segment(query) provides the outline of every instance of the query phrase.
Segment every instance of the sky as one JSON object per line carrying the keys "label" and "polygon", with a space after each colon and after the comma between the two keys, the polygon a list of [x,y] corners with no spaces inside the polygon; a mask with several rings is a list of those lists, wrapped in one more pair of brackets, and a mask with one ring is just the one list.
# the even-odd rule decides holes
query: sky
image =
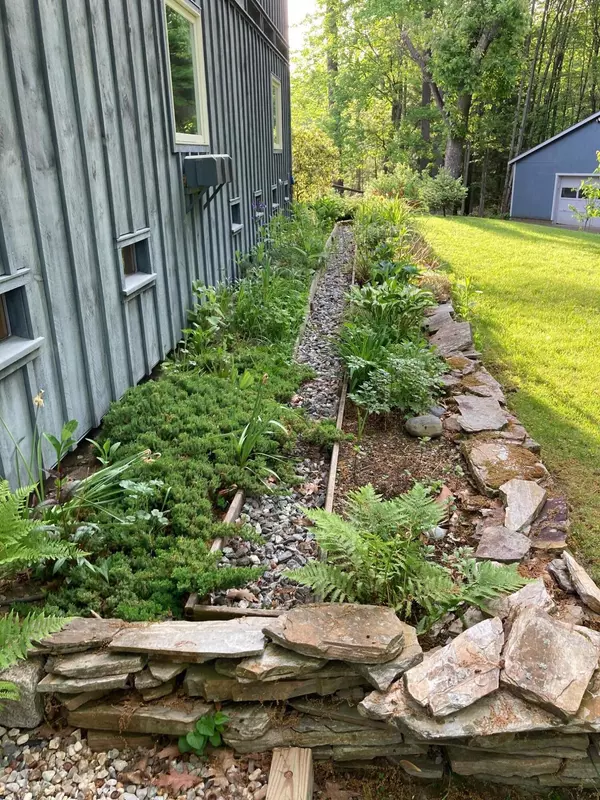
{"label": "sky", "polygon": [[303,37],[304,33],[302,29],[301,24],[307,14],[315,13],[316,7],[316,0],[288,0],[290,27],[290,44],[293,51],[301,48],[303,43]]}

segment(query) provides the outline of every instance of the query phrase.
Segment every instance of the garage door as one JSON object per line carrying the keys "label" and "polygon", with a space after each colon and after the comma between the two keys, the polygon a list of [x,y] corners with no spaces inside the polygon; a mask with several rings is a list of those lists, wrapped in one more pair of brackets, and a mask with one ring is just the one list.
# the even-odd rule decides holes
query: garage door
{"label": "garage door", "polygon": [[[559,177],[558,194],[555,216],[555,222],[559,224],[570,225],[578,225],[582,224],[576,215],[575,211],[585,214],[587,202],[581,191],[582,177],[565,177]],[[585,227],[590,228],[596,228],[600,229],[600,218],[591,218]],[[589,178],[585,181],[593,180],[598,182],[598,178]]]}

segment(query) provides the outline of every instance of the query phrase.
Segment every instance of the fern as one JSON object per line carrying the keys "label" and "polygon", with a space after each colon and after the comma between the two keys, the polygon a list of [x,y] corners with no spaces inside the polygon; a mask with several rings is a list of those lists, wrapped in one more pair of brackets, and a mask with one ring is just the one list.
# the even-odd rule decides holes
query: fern
{"label": "fern", "polygon": [[6,669],[21,660],[26,658],[29,650],[33,647],[34,643],[39,642],[51,634],[61,630],[70,620],[63,617],[45,615],[44,612],[33,612],[21,619],[13,610],[6,616],[0,618],[0,670]]}
{"label": "fern", "polygon": [[434,500],[426,487],[417,483],[409,493],[387,502],[370,485],[349,494],[349,520],[319,509],[307,513],[315,523],[315,536],[326,560],[313,562],[300,569],[284,573],[299,583],[309,586],[318,595],[331,602],[351,602],[389,605],[405,618],[415,618],[420,614],[419,630],[423,632],[448,611],[458,610],[466,604],[480,607],[498,595],[515,591],[528,582],[518,574],[516,567],[507,567],[487,562],[478,563],[471,555],[471,551],[460,552],[452,568],[431,562],[432,548],[424,544],[419,535],[438,524],[444,511]]}
{"label": "fern", "polygon": [[8,572],[37,563],[53,560],[77,557],[83,555],[76,544],[59,540],[52,529],[35,520],[30,519],[27,503],[31,490],[27,488],[11,492],[7,481],[0,481],[0,570]]}

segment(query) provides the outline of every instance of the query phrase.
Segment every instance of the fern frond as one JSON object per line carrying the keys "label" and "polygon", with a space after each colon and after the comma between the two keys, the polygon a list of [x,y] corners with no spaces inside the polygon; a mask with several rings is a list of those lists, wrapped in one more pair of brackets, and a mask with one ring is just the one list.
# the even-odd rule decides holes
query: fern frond
{"label": "fern frond", "polygon": [[499,595],[508,594],[515,592],[530,582],[528,578],[523,578],[518,572],[518,565],[498,565],[488,560],[471,565],[461,593],[464,601],[475,606],[482,607],[488,602]]}
{"label": "fern frond", "polygon": [[48,636],[62,629],[70,620],[64,617],[48,616],[41,612],[32,612],[22,619],[12,610],[7,616],[0,618],[0,670],[6,669],[20,660],[25,659],[29,650],[33,647],[35,642],[39,642]]}
{"label": "fern frond", "polygon": [[12,683],[7,681],[0,681],[0,700],[10,700],[15,701],[19,699],[20,695],[19,689]]}
{"label": "fern frond", "polygon": [[286,571],[285,575],[303,585],[309,586],[316,594],[331,602],[360,602],[360,598],[356,597],[353,590],[353,582],[354,576],[333,565],[318,561],[314,561],[299,569]]}
{"label": "fern frond", "polygon": [[420,483],[416,483],[410,491],[391,501],[399,514],[400,524],[410,535],[415,536],[431,530],[439,525],[445,514],[445,510],[432,497],[431,490]]}

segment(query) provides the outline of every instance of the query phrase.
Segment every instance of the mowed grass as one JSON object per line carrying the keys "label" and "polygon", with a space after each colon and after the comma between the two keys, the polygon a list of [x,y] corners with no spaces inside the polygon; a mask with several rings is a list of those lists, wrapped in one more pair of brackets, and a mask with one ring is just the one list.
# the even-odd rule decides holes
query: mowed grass
{"label": "mowed grass", "polygon": [[567,494],[574,510],[571,543],[591,566],[596,579],[600,579],[600,235],[529,224],[484,219],[420,217],[419,228],[439,258],[458,278],[470,276],[482,294],[477,296],[478,304],[473,317],[477,344],[483,351],[486,364],[510,391],[508,403],[531,434],[543,447],[544,461]]}

